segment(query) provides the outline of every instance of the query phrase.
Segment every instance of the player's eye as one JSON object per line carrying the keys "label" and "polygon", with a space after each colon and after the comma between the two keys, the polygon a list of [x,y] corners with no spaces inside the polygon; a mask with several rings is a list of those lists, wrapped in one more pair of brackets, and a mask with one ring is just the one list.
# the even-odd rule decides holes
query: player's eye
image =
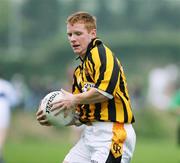
{"label": "player's eye", "polygon": [[79,36],[83,33],[81,32],[75,32],[76,35]]}
{"label": "player's eye", "polygon": [[71,37],[72,35],[72,33],[67,33],[68,37]]}

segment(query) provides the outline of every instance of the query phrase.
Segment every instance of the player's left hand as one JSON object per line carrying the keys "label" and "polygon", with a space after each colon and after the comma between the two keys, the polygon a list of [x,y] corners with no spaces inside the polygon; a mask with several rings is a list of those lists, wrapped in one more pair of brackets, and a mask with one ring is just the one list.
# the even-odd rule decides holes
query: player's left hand
{"label": "player's left hand", "polygon": [[[75,101],[75,96],[73,94],[66,91],[62,89],[61,90],[61,91],[63,94],[64,95],[63,99],[60,99],[53,103],[52,102],[52,106],[51,111],[58,110],[55,115],[57,115],[63,110],[71,109],[75,109],[76,108]],[[65,116],[67,116],[66,114],[66,110],[65,112]]]}

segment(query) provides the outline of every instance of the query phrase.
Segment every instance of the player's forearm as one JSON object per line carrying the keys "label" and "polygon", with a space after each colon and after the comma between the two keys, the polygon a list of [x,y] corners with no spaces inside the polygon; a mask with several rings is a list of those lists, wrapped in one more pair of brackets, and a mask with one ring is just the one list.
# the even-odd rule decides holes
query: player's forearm
{"label": "player's forearm", "polygon": [[97,103],[102,102],[108,100],[108,98],[100,93],[94,88],[90,89],[89,91],[78,94],[75,95],[75,104],[84,104]]}

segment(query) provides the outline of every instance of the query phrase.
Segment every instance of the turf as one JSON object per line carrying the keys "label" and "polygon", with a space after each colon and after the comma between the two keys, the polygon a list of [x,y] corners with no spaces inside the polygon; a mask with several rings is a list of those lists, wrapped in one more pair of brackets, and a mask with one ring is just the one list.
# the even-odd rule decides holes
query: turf
{"label": "turf", "polygon": [[132,162],[133,163],[180,163],[180,146],[178,147],[174,142],[167,140],[152,140],[145,139],[141,140],[137,140],[137,143],[136,148]]}
{"label": "turf", "polygon": [[34,143],[30,142],[26,142],[12,143],[13,142],[6,144],[5,153],[4,152],[6,163],[61,163],[63,159],[63,158],[70,148],[72,146],[69,144],[64,142],[58,143],[60,142],[55,143],[47,142],[41,143],[43,142],[37,143],[39,142]]}
{"label": "turf", "polygon": [[[37,142],[36,141],[32,142],[27,141],[15,142],[8,142],[6,146],[4,155],[5,157],[6,163],[61,163],[64,157],[72,145],[68,143],[65,141],[55,143],[53,142],[49,142],[48,140],[44,142],[43,141]],[[136,148],[132,162],[133,163],[180,163],[180,150],[175,143],[167,140],[138,139],[137,142]]]}

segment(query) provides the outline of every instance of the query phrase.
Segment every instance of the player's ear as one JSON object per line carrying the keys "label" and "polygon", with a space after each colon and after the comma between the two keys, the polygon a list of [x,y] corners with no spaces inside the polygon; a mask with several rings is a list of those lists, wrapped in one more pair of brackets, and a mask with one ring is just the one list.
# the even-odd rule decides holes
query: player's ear
{"label": "player's ear", "polygon": [[92,37],[93,38],[91,39],[96,38],[96,29],[92,29],[90,32],[90,33]]}

